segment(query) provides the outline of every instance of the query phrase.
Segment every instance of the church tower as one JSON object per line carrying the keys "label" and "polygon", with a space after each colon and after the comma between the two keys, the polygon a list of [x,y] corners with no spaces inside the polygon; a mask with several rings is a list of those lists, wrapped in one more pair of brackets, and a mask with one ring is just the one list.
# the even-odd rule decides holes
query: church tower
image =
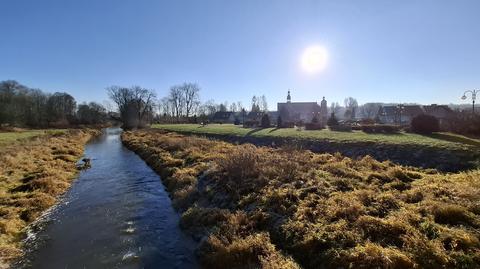
{"label": "church tower", "polygon": [[327,100],[326,102],[325,98],[324,96],[322,102],[321,100],[320,111],[321,121],[325,124],[328,118],[328,113]]}
{"label": "church tower", "polygon": [[291,103],[291,99],[290,90],[288,90],[287,101],[287,103]]}

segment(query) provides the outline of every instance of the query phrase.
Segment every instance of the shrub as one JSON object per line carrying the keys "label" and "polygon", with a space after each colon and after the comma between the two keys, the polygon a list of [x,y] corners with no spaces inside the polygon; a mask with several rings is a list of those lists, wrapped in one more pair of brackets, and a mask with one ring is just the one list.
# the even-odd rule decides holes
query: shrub
{"label": "shrub", "polygon": [[330,130],[334,131],[347,132],[348,132],[352,131],[352,127],[348,125],[329,125]]}
{"label": "shrub", "polygon": [[330,117],[327,122],[327,125],[330,126],[335,126],[339,125],[338,120],[336,118],[334,113],[332,112]]}
{"label": "shrub", "polygon": [[269,128],[270,126],[270,119],[268,115],[269,114],[264,114],[261,119],[261,127],[264,128]]}
{"label": "shrub", "polygon": [[386,134],[392,133],[396,133],[400,132],[401,128],[400,126],[394,125],[389,125],[384,124],[380,125],[363,125],[361,126],[361,130],[366,133],[388,133]]}
{"label": "shrub", "polygon": [[416,133],[425,134],[430,134],[433,132],[437,132],[440,130],[439,126],[439,122],[437,118],[433,116],[429,115],[422,114],[417,116],[412,119],[411,126],[411,130]]}
{"label": "shrub", "polygon": [[323,124],[315,123],[311,122],[313,123],[306,123],[305,125],[305,129],[308,130],[319,130],[324,128]]}
{"label": "shrub", "polygon": [[281,116],[278,116],[277,121],[277,127],[280,128],[281,128],[283,124],[281,123],[283,123],[282,120]]}
{"label": "shrub", "polygon": [[249,121],[245,121],[244,124],[245,127],[255,127],[259,126],[259,122],[258,121],[248,120]]}

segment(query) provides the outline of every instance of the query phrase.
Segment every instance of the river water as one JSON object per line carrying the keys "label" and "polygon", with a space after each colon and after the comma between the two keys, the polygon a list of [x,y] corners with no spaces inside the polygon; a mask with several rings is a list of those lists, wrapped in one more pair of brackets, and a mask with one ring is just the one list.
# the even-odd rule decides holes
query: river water
{"label": "river water", "polygon": [[182,233],[178,226],[179,215],[174,211],[167,193],[158,175],[134,153],[123,146],[120,139],[121,129],[107,129],[105,133],[88,144],[85,151],[85,157],[91,158],[92,168],[82,171],[62,201],[50,214],[34,226],[35,231],[27,241],[27,255],[18,267],[26,268],[194,268],[198,267],[193,253],[195,245],[188,236]]}

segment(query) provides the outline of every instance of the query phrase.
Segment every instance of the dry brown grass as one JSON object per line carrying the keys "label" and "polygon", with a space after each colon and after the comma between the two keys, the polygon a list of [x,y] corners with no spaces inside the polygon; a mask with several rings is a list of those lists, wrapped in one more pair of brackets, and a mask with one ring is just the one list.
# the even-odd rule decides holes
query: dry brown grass
{"label": "dry brown grass", "polygon": [[379,162],[370,157],[355,160],[336,154],[315,154],[307,150],[276,149],[246,145],[236,145],[205,139],[155,131],[126,132],[121,136],[125,144],[145,159],[161,174],[177,208],[183,211],[181,226],[202,240],[199,249],[203,264],[209,267],[238,268],[294,268],[299,266],[309,268],[480,268],[480,170],[447,175],[436,171],[399,166],[389,162]]}
{"label": "dry brown grass", "polygon": [[76,161],[82,156],[85,143],[99,131],[93,130],[73,130],[63,133],[57,133],[15,142],[0,148],[0,267],[5,266],[21,254],[21,240],[24,236],[23,229],[44,211],[55,204],[57,197],[66,191],[77,172]]}

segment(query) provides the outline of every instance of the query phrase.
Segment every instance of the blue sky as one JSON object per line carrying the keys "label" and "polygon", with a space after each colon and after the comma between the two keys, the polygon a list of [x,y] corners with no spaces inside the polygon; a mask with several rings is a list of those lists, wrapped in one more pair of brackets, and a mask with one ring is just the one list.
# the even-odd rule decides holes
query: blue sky
{"label": "blue sky", "polygon": [[[1,0],[0,8],[0,80],[14,79],[31,87],[36,87],[49,91],[68,91],[79,101],[106,100],[105,87],[112,85],[139,85],[156,90],[159,97],[166,95],[169,86],[187,81],[196,82],[202,87],[201,96],[203,100],[212,99],[219,101],[242,101],[244,105],[249,103],[252,95],[266,94],[271,109],[276,102],[285,100],[287,89],[292,88],[292,101],[320,101],[323,95],[330,101],[342,102],[346,96],[356,97],[360,103],[372,101],[434,103],[468,103],[459,99],[465,89],[480,88],[480,1],[453,0],[369,1],[326,1],[194,0],[151,1],[91,0],[80,1],[60,0]],[[300,66],[300,58],[304,49],[312,45],[322,45],[328,50],[329,58],[327,68],[320,73],[308,74]]]}

